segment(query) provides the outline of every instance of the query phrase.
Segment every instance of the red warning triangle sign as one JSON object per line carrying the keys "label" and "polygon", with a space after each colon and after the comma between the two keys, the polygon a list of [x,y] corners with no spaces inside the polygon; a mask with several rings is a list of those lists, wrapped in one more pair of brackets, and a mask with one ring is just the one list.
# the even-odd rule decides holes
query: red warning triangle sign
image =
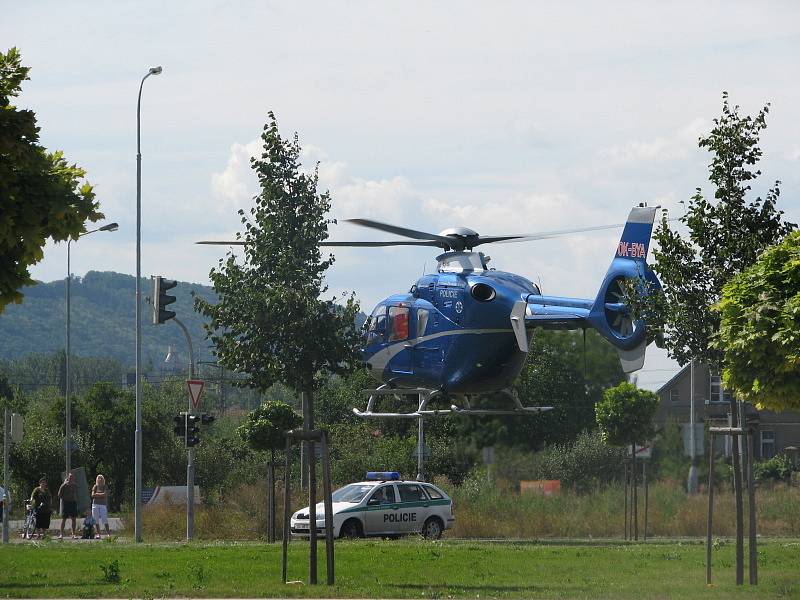
{"label": "red warning triangle sign", "polygon": [[204,388],[204,380],[187,380],[188,389],[193,408],[197,408],[199,404],[201,395]]}

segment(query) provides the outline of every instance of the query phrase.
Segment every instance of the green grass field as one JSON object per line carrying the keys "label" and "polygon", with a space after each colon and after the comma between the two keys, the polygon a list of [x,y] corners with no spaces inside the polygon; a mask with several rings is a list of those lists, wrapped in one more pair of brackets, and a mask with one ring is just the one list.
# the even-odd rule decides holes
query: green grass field
{"label": "green grass field", "polygon": [[[295,583],[285,585],[280,582],[280,546],[252,543],[142,545],[109,542],[16,544],[0,548],[0,597],[74,598],[93,597],[127,598],[192,597],[339,597],[441,598],[460,597],[568,598],[720,598],[739,597],[800,598],[800,542],[764,542],[759,549],[760,586],[736,588],[733,583],[733,544],[724,542],[714,549],[715,586],[705,585],[704,548],[701,544],[578,544],[572,545],[521,543],[431,542],[412,539],[398,541],[357,541],[336,543],[337,583],[333,588]],[[307,543],[293,542],[290,546],[289,580],[307,580]],[[320,581],[325,582],[324,544],[320,545]]]}

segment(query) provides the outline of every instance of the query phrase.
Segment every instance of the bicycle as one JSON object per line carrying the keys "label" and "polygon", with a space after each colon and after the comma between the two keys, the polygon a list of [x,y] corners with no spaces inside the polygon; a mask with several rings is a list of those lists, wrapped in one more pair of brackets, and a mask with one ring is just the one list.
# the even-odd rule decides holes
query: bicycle
{"label": "bicycle", "polygon": [[22,539],[33,539],[36,528],[36,517],[34,508],[32,502],[26,502],[25,507],[27,508],[22,530]]}

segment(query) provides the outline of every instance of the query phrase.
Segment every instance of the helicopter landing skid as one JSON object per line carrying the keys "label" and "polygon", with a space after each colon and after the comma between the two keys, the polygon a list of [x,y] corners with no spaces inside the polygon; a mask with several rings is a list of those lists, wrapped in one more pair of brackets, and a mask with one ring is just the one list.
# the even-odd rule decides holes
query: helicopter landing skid
{"label": "helicopter landing skid", "polygon": [[[451,414],[459,414],[481,416],[496,416],[507,415],[536,414],[552,410],[553,407],[526,407],[522,405],[517,395],[513,391],[507,390],[501,391],[511,398],[514,404],[514,408],[500,409],[472,408],[468,395],[464,397],[464,406],[462,407],[452,404],[449,409],[429,409],[428,404],[430,400],[444,393],[438,390],[393,388],[387,383],[373,390],[364,390],[369,396],[367,408],[364,412],[353,407],[353,413],[357,416],[364,418],[399,418],[418,419],[422,417],[428,417]],[[375,411],[375,402],[378,397],[388,395],[406,396],[411,395],[418,396],[419,402],[417,410],[409,413],[396,413]]]}
{"label": "helicopter landing skid", "polygon": [[[365,418],[402,418],[417,419],[421,417],[436,416],[453,412],[449,409],[428,409],[427,406],[431,399],[441,394],[441,392],[436,390],[422,389],[411,389],[393,388],[386,383],[373,390],[365,390],[364,392],[369,394],[369,398],[366,411],[360,411],[356,408],[352,408],[354,415]],[[419,402],[417,410],[411,413],[399,413],[375,412],[374,405],[377,397],[389,395],[406,396],[411,395],[418,396]]]}
{"label": "helicopter landing skid", "polygon": [[464,407],[460,407],[455,404],[451,405],[451,411],[455,413],[479,416],[508,415],[531,414],[536,414],[549,411],[554,407],[541,407],[533,406],[527,407],[523,406],[516,392],[508,389],[504,389],[499,392],[510,398],[514,404],[514,408],[500,409],[492,409],[472,408],[469,396],[464,395]]}

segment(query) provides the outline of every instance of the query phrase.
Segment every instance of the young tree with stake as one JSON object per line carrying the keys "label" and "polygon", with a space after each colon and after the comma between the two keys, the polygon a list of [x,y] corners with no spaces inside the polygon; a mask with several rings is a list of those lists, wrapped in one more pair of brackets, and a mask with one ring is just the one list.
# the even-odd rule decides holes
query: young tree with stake
{"label": "young tree with stake", "polygon": [[[261,135],[263,146],[262,153],[251,161],[261,189],[251,209],[239,211],[244,231],[236,236],[243,249],[241,258],[230,251],[209,274],[218,298],[216,305],[196,297],[196,308],[209,319],[206,328],[220,363],[226,368],[248,375],[247,385],[266,391],[274,382],[282,382],[301,394],[304,430],[314,428],[313,394],[328,375],[348,372],[358,364],[358,333],[354,321],[359,307],[353,295],[324,299],[327,289],[323,280],[325,272],[335,262],[332,255],[323,256],[319,246],[328,236],[330,197],[328,192],[319,193],[317,169],[304,173],[300,160],[301,148],[296,134],[290,139],[281,137],[275,117],[271,112]],[[312,512],[316,502],[313,451],[307,451],[309,476],[309,500]],[[311,580],[316,583],[316,545],[311,543]],[[307,442],[306,450],[311,450],[313,442]]]}
{"label": "young tree with stake", "polygon": [[638,539],[636,444],[650,439],[654,436],[653,420],[659,404],[658,396],[652,392],[640,389],[627,381],[604,391],[602,400],[595,405],[596,419],[604,441],[612,446],[631,447],[633,478],[633,505],[635,538]]}

